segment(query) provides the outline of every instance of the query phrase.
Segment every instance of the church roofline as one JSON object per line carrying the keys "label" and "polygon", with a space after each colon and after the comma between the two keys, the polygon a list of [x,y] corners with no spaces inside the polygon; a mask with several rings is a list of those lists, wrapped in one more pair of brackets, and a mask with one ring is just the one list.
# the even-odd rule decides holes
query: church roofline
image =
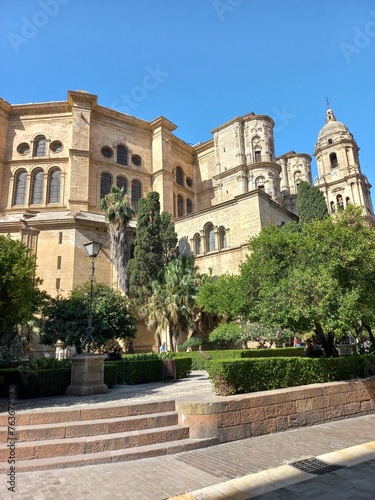
{"label": "church roofline", "polygon": [[212,130],[211,131],[212,135],[213,134],[223,129],[224,129],[237,122],[243,123],[250,120],[265,120],[269,121],[272,125],[273,128],[274,124],[274,120],[270,117],[266,115],[257,115],[252,112],[250,113],[245,115],[241,117],[242,116],[238,116],[234,118],[233,118]]}

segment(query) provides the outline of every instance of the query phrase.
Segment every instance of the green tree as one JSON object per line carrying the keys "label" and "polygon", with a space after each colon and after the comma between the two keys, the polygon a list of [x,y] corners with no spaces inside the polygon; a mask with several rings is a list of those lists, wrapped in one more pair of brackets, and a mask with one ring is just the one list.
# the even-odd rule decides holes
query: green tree
{"label": "green tree", "polygon": [[228,349],[232,348],[241,341],[241,328],[238,324],[232,323],[222,323],[215,328],[210,334],[208,338],[210,342],[216,343],[220,349]]}
{"label": "green tree", "polygon": [[197,306],[212,315],[221,317],[228,321],[231,321],[239,317],[243,308],[244,297],[242,296],[240,284],[240,276],[226,274],[216,277],[206,276],[202,284],[199,289],[196,300]]}
{"label": "green tree", "polygon": [[[74,288],[67,298],[53,298],[44,306],[40,323],[40,344],[53,345],[60,340],[64,346],[74,346],[80,354],[83,340],[87,333],[90,295],[90,282],[81,286]],[[93,336],[98,347],[102,347],[107,341],[115,338],[126,340],[134,338],[136,334],[136,322],[130,311],[129,301],[121,292],[117,292],[103,284],[94,284],[92,312],[93,316]]]}
{"label": "green tree", "polygon": [[122,188],[112,186],[110,192],[99,201],[99,207],[104,213],[109,227],[111,259],[115,267],[117,274],[118,284],[121,291],[126,294],[128,290],[128,282],[126,268],[129,256],[128,239],[126,233],[126,229],[130,221],[135,216],[135,211],[128,193],[124,193]]}
{"label": "green tree", "polygon": [[33,315],[37,312],[42,302],[46,296],[38,287],[42,283],[40,279],[35,276],[36,270],[36,258],[25,245],[18,241],[14,240],[9,236],[0,235],[0,337],[6,334],[13,334],[16,330],[17,326],[23,324],[32,319]]}
{"label": "green tree", "polygon": [[323,220],[329,216],[324,195],[319,188],[315,186],[311,186],[308,182],[302,181],[299,186],[297,200],[297,209],[300,223],[302,224],[310,222],[314,220]]}
{"label": "green tree", "polygon": [[160,207],[159,194],[156,192],[150,192],[146,199],[139,200],[139,206],[136,238],[135,242],[134,257],[128,264],[128,270],[130,277],[130,291],[134,296],[136,304],[139,306],[146,304],[148,299],[152,292],[152,282],[159,279],[165,265],[172,259],[176,257],[176,252],[177,236],[174,230],[174,225],[170,219],[170,215],[165,212],[160,215]]}
{"label": "green tree", "polygon": [[333,217],[304,224],[301,233],[287,233],[272,225],[263,229],[258,237],[251,239],[249,247],[251,253],[241,267],[242,287],[247,298],[244,310],[250,319],[272,327],[289,327],[296,331],[309,331],[313,329],[327,355],[331,356],[336,354],[334,343],[334,333],[350,329],[354,321],[361,318],[374,318],[375,286],[375,230],[363,218],[361,208],[350,207]]}
{"label": "green tree", "polygon": [[156,334],[160,339],[161,332],[168,329],[170,337],[170,342],[173,351],[176,351],[179,335],[188,331],[189,327],[194,328],[195,308],[195,299],[198,289],[200,277],[194,264],[194,257],[184,255],[177,259],[171,260],[165,268],[162,279],[153,281],[152,286],[152,293],[146,306],[148,327],[154,329]]}
{"label": "green tree", "polygon": [[161,231],[162,253],[162,257],[163,265],[167,265],[171,260],[178,257],[178,239],[177,234],[175,231],[174,223],[171,220],[171,214],[165,211],[161,211]]}

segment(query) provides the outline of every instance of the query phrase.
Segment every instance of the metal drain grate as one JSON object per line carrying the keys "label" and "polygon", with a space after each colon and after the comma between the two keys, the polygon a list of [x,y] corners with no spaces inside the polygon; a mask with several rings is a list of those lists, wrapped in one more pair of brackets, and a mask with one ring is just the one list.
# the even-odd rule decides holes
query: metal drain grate
{"label": "metal drain grate", "polygon": [[303,460],[288,464],[304,472],[320,475],[339,470],[345,467],[338,465],[334,465],[326,463],[316,458],[311,458]]}

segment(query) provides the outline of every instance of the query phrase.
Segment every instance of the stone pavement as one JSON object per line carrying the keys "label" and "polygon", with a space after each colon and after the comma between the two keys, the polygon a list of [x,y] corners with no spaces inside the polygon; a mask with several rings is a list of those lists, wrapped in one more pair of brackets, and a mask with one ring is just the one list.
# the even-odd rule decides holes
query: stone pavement
{"label": "stone pavement", "polygon": [[[65,469],[16,473],[16,493],[8,493],[5,473],[0,479],[0,500],[14,499],[25,500],[64,499],[68,500],[99,499],[165,499],[180,495],[185,499],[210,499],[233,498],[237,499],[258,498],[263,500],[312,498],[327,499],[373,499],[375,495],[375,443],[363,445],[375,440],[375,414],[255,437],[179,454],[156,457],[127,462],[94,465]],[[203,372],[197,372],[191,379],[167,384],[149,384],[145,386],[123,387],[99,398],[110,398],[106,402],[125,398],[130,402],[158,399],[174,398],[210,391],[210,386]],[[326,462],[346,466],[338,470],[319,476],[297,471],[287,464],[312,457],[318,457]],[[29,409],[51,406],[51,399],[24,402],[18,406]],[[80,397],[69,401],[69,405],[85,405],[98,404],[97,399]],[[53,406],[68,406],[67,398],[54,398]]]}

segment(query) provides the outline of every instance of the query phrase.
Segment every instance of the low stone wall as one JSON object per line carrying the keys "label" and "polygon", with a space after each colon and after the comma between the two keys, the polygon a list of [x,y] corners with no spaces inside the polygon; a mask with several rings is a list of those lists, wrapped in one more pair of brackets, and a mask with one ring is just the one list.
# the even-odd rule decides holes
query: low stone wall
{"label": "low stone wall", "polygon": [[232,441],[254,436],[287,430],[292,428],[316,424],[375,412],[375,377],[361,379],[345,382],[336,382],[321,384],[315,384],[290,388],[224,397],[214,395],[199,399],[193,398],[176,401],[176,409],[179,415],[179,423],[190,426],[190,437],[197,438],[217,437],[221,443]]}

